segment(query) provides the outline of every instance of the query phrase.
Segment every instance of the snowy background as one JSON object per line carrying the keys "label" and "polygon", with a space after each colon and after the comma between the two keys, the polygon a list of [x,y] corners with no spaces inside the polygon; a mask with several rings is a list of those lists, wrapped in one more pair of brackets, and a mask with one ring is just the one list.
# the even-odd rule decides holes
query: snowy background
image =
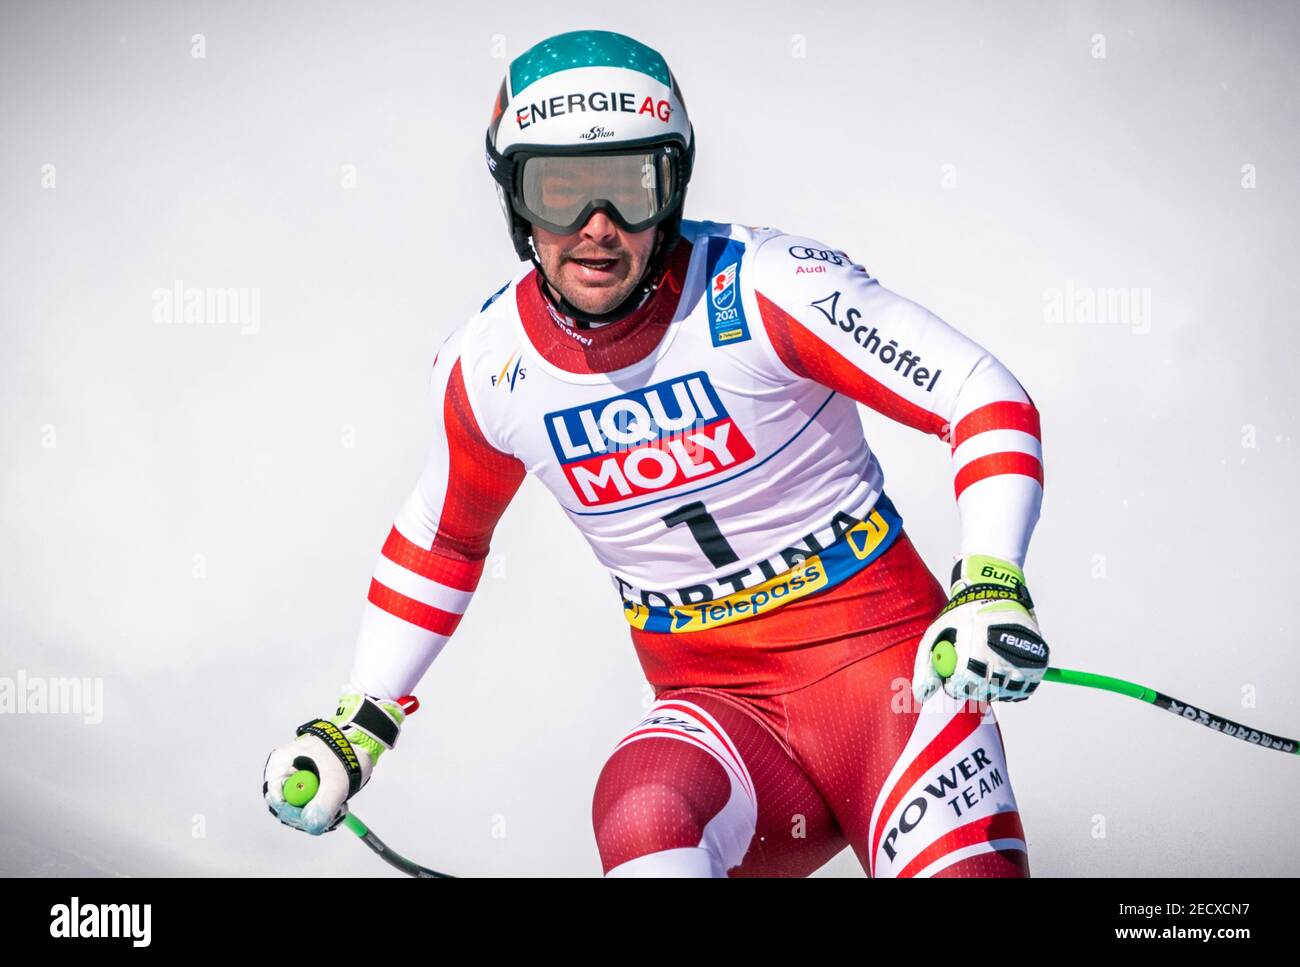
{"label": "snowy background", "polygon": [[[663,51],[682,85],[700,143],[687,217],[781,226],[845,248],[889,287],[925,305],[993,351],[1018,376],[1042,411],[1047,497],[1026,568],[1055,664],[1128,678],[1284,736],[1300,733],[1295,601],[1300,258],[1300,8],[1287,3],[676,3],[601,5],[602,20],[557,17],[554,4],[5,3],[0,26],[0,679],[84,678],[102,683],[102,707],[79,714],[0,714],[9,763],[0,782],[0,874],[390,876],[390,870],[345,832],[313,839],[273,822],[259,795],[263,760],[302,721],[330,710],[344,681],[375,555],[426,457],[428,371],[436,346],[517,268],[482,156],[483,127],[508,60],[547,35],[584,26],[622,30]],[[459,630],[418,691],[424,706],[355,808],[384,838],[423,863],[467,875],[598,875],[589,804],[601,763],[649,698],[607,577],[552,499],[530,478],[501,522],[484,580]],[[1031,703],[998,708],[1035,876],[1300,874],[1294,815],[1300,765],[1115,695],[1046,684]],[[912,539],[938,574],[956,548],[957,524],[944,445],[862,412]],[[257,301],[253,324],[155,322],[157,290],[234,287]],[[1087,316],[1088,300],[1107,289],[1134,296]],[[849,850],[817,875],[862,876]]]}

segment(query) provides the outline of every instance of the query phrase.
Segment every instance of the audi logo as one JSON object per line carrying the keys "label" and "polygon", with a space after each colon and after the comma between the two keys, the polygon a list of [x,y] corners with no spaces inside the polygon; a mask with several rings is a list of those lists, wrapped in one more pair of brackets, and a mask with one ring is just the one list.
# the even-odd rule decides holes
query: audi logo
{"label": "audi logo", "polygon": [[788,249],[790,255],[797,260],[813,260],[831,263],[837,265],[844,265],[846,261],[845,257],[839,253],[826,250],[815,249],[805,246],[793,246]]}

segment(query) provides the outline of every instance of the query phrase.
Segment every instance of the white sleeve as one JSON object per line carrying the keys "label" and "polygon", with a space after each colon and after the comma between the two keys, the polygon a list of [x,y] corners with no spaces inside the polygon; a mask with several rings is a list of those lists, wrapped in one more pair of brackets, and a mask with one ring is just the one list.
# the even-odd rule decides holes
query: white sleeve
{"label": "white sleeve", "polygon": [[1022,567],[1042,500],[1042,453],[1038,411],[1020,383],[995,356],[918,304],[887,290],[844,253],[809,238],[777,235],[765,240],[755,256],[754,286],[765,330],[785,366],[799,377],[814,380],[904,424],[939,437],[951,446],[955,493],[961,520],[961,553],[993,555]]}
{"label": "white sleeve", "polygon": [[493,447],[482,434],[466,393],[461,369],[458,331],[444,343],[435,359],[431,383],[433,439],[426,468],[399,512],[377,560],[364,610],[352,668],[352,684],[370,695],[394,699],[410,693],[458,625],[480,580],[493,530],[526,475],[520,460]]}

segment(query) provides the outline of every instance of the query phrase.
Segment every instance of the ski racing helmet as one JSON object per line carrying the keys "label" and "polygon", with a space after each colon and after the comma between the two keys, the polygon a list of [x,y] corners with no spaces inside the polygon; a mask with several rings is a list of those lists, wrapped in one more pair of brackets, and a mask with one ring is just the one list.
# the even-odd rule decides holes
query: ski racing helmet
{"label": "ski racing helmet", "polygon": [[534,45],[511,62],[496,99],[486,137],[486,162],[494,178],[514,247],[521,260],[531,260],[545,277],[530,240],[532,223],[562,235],[578,231],[596,210],[601,210],[626,231],[639,232],[658,224],[663,237],[646,270],[643,282],[655,282],[680,236],[682,210],[694,156],[694,136],[681,92],[662,55],[632,38],[608,31],[585,30],[560,34]]}

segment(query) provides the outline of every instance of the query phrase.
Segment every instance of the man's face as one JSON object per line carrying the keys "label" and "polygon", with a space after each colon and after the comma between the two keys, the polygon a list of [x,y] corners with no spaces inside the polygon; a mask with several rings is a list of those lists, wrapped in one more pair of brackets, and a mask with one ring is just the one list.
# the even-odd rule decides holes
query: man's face
{"label": "man's face", "polygon": [[538,226],[532,228],[534,246],[547,278],[572,305],[586,313],[601,314],[618,306],[639,284],[655,247],[658,229],[654,226],[636,234],[625,231],[604,212],[597,209],[578,232],[568,235],[558,235]]}

